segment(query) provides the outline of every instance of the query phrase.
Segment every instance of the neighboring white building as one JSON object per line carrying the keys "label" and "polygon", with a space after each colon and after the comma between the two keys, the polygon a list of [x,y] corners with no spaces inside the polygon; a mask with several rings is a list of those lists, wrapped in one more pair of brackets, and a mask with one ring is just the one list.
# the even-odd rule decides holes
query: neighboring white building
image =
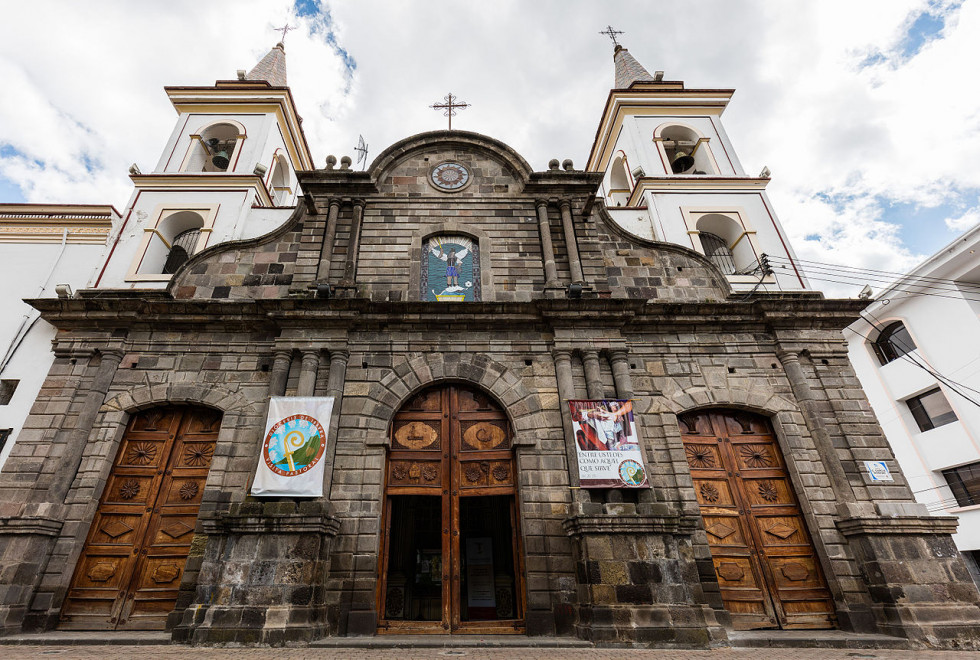
{"label": "neighboring white building", "polygon": [[953,539],[974,570],[980,560],[980,352],[980,225],[976,226],[883,291],[863,314],[864,320],[855,322],[845,331],[851,361],[908,482],[918,501],[936,515],[958,515],[961,523]]}
{"label": "neighboring white building", "polygon": [[[767,168],[757,176],[746,175],[720,119],[735,90],[687,89],[683,82],[663,80],[663,72],[650,73],[621,46],[615,47],[616,88],[610,91],[586,169],[605,174],[601,190],[611,217],[624,229],[642,238],[681,245],[706,255],[726,276],[734,290],[793,291],[811,290],[765,191],[770,180]],[[773,273],[763,278],[760,263],[763,253],[772,259]]]}
{"label": "neighboring white building", "polygon": [[104,255],[112,226],[120,221],[120,214],[111,206],[71,205],[0,204],[0,272],[4,283],[0,293],[0,306],[4,312],[0,317],[0,468],[4,463],[54,360],[51,344],[56,332],[24,299],[56,296],[56,286],[67,285],[73,291],[91,286]]}

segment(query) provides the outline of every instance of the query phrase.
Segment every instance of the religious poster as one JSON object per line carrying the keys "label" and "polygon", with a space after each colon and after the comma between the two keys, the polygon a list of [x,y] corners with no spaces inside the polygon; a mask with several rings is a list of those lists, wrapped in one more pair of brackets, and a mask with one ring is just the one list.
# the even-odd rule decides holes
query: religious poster
{"label": "religious poster", "polygon": [[421,299],[425,301],[454,302],[468,302],[481,300],[480,273],[478,246],[476,242],[467,237],[459,235],[443,235],[430,237],[422,242]]}
{"label": "religious poster", "polygon": [[581,488],[630,488],[649,487],[634,419],[631,400],[569,400],[573,432],[575,437]]}
{"label": "religious poster", "polygon": [[330,397],[271,397],[267,423],[254,480],[250,491],[253,496],[302,496],[319,497],[323,495],[324,457],[334,398]]}

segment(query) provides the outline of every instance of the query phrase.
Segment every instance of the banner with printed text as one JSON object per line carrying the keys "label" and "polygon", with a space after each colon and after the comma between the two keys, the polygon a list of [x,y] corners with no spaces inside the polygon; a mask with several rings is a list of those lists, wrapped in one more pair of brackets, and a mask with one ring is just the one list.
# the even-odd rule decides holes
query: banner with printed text
{"label": "banner with printed text", "polygon": [[250,493],[255,496],[323,496],[324,456],[327,445],[327,438],[334,401],[334,397],[271,397],[268,417],[255,476]]}
{"label": "banner with printed text", "polygon": [[637,488],[649,486],[633,414],[633,402],[629,400],[569,400],[578,461],[581,488]]}

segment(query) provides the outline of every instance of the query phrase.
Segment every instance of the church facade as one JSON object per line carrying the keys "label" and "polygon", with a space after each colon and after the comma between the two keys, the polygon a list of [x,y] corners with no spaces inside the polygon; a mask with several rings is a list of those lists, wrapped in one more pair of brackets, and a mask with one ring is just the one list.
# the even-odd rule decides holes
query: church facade
{"label": "church facade", "polygon": [[[980,597],[950,538],[955,519],[931,517],[915,502],[851,368],[840,330],[858,317],[862,301],[827,300],[804,280],[764,192],[768,178],[746,176],[720,123],[731,90],[697,90],[650,74],[619,46],[614,55],[616,78],[585,170],[566,160],[537,172],[506,143],[475,133],[442,130],[409,137],[384,150],[364,172],[332,157],[314,169],[286,82],[281,44],[247,75],[206,88],[167,88],[180,119],[154,173],[133,175],[136,189],[94,289],[31,302],[56,330],[53,365],[0,476],[0,618],[3,633],[57,628],[83,630],[166,629],[179,642],[301,644],[323,637],[402,633],[551,635],[611,644],[705,647],[725,644],[731,629],[832,629],[893,634],[916,646],[976,647]],[[332,397],[335,403],[326,436],[322,498],[250,496],[263,445],[270,397]],[[569,401],[614,402],[607,417],[628,407],[643,480],[596,488],[582,450],[623,444],[620,428],[596,423],[588,439]],[[773,270],[765,256],[777,255],[787,267]]]}

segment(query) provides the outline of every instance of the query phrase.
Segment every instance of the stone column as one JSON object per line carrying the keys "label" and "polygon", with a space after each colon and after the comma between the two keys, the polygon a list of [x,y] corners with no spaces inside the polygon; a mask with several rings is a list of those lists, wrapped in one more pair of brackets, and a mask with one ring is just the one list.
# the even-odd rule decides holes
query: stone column
{"label": "stone column", "polygon": [[334,246],[337,226],[337,221],[341,202],[338,198],[332,198],[329,202],[329,207],[323,243],[321,249],[320,260],[317,273],[317,279],[325,281],[329,280],[329,274],[331,263],[331,259]]}
{"label": "stone column", "polygon": [[603,399],[603,389],[601,379],[600,363],[597,350],[583,350],[582,357],[588,398],[596,400]]}
{"label": "stone column", "polygon": [[347,364],[349,359],[349,351],[345,349],[330,349],[329,354],[330,363],[327,381],[327,396],[334,398],[330,427],[328,434],[328,440],[330,444],[330,460],[326,467],[324,474],[324,491],[328,499],[330,494],[330,486],[332,482],[332,474],[335,463],[341,411]]}
{"label": "stone column", "polygon": [[836,523],[860,568],[872,600],[871,609],[879,632],[908,639],[913,648],[980,649],[980,607],[980,595],[952,539],[958,522],[954,516],[896,515],[890,516],[843,518]]}
{"label": "stone column", "polygon": [[625,350],[615,350],[610,353],[610,360],[617,397],[621,399],[630,399],[633,394],[630,372],[630,367]]}
{"label": "stone column", "polygon": [[559,203],[567,250],[572,283],[580,283],[584,282],[584,276],[577,246],[577,242],[571,210],[571,203],[567,200],[561,200]]}
{"label": "stone column", "polygon": [[171,638],[178,643],[209,644],[221,643],[283,645],[307,644],[327,634],[325,593],[332,544],[341,522],[329,512],[329,502],[308,499],[304,501],[251,501],[229,504],[225,510],[201,515],[200,524],[207,538],[194,600],[176,619]]}
{"label": "stone column", "polygon": [[275,356],[270,378],[269,387],[269,396],[282,396],[285,392],[292,359],[292,350],[276,350]]}
{"label": "stone column", "polygon": [[61,534],[67,509],[64,503],[76,476],[97,417],[123,356],[121,348],[112,346],[101,349],[101,362],[88,370],[94,371],[84,398],[80,396],[81,406],[72,428],[60,430],[58,447],[64,450],[51,479],[46,486],[40,483],[32,489],[25,487],[20,500],[0,503],[0,635],[15,633],[25,629],[43,628],[50,625],[46,604],[36,611],[29,611],[29,607],[38,589],[55,545]]}
{"label": "stone column", "polygon": [[353,214],[351,225],[350,236],[347,251],[344,275],[341,283],[346,286],[353,286],[355,282],[355,278],[363,213],[365,202],[363,199],[355,199],[353,203]]}
{"label": "stone column", "polygon": [[301,370],[297,387],[297,396],[305,397],[309,397],[313,396],[315,388],[319,363],[319,350],[315,349],[311,349],[302,351],[302,359]]}
{"label": "stone column", "polygon": [[571,366],[571,351],[566,349],[553,349],[559,399],[559,405],[562,418],[570,485],[574,488],[578,488],[580,484],[577,456],[570,413],[567,407],[567,400],[575,398],[575,392]]}
{"label": "stone column", "polygon": [[825,467],[832,486],[840,502],[847,503],[856,503],[856,498],[838,454],[821,416],[799,360],[799,354],[780,349],[777,354],[789,381],[795,397],[800,406],[806,425],[809,430],[821,460]]}
{"label": "stone column", "polygon": [[575,629],[579,637],[598,644],[611,645],[703,648],[723,643],[727,636],[705,599],[693,557],[694,538],[700,523],[698,516],[673,514],[665,511],[657,515],[638,515],[632,512],[615,515],[574,515],[563,521],[563,527],[572,541],[579,596]]}
{"label": "stone column", "polygon": [[74,480],[83,456],[93,426],[124,353],[120,348],[106,348],[101,351],[101,360],[73,428],[70,432],[60,466],[48,488],[47,501],[60,503],[64,501]]}
{"label": "stone column", "polygon": [[545,200],[537,200],[536,205],[540,236],[541,237],[542,255],[546,279],[545,288],[551,288],[559,286],[553,246],[551,235],[550,223],[548,213],[548,202]]}

